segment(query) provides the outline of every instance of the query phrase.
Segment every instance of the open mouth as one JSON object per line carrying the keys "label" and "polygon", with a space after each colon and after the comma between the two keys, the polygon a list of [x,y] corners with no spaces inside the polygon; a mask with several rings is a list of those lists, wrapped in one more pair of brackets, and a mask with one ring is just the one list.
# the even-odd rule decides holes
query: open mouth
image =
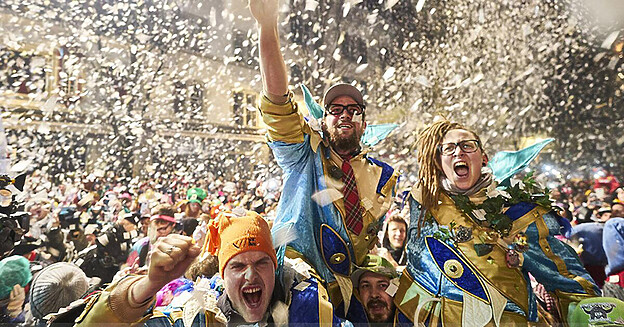
{"label": "open mouth", "polygon": [[258,308],[260,305],[262,297],[262,289],[258,286],[250,286],[242,288],[242,292],[243,298],[246,304],[249,308]]}
{"label": "open mouth", "polygon": [[337,127],[339,128],[337,129],[345,130],[349,130],[353,128],[353,124],[349,123],[340,123]]}
{"label": "open mouth", "polygon": [[454,165],[454,170],[457,176],[461,178],[466,177],[468,176],[469,172],[469,168],[466,162],[460,161],[461,162],[456,162]]}
{"label": "open mouth", "polygon": [[369,302],[368,306],[369,312],[374,313],[384,312],[387,308],[386,304],[380,301],[376,301],[374,302]]}

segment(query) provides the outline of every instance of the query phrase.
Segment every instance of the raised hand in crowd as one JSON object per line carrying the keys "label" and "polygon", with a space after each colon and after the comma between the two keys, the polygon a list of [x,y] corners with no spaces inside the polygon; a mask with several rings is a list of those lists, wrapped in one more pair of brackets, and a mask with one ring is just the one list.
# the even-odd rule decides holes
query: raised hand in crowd
{"label": "raised hand in crowd", "polygon": [[252,15],[257,22],[259,26],[260,69],[262,77],[264,94],[272,101],[278,103],[282,103],[287,100],[288,86],[288,76],[284,60],[280,50],[279,39],[279,34],[277,21],[279,16],[279,0],[250,0],[249,5]]}
{"label": "raised hand in crowd", "polygon": [[150,299],[164,286],[171,281],[183,275],[186,270],[197,256],[200,254],[200,249],[195,243],[192,237],[184,236],[177,234],[171,234],[158,240],[150,255],[150,261],[147,276],[138,282],[133,284],[130,293],[130,297],[134,303],[142,303]]}

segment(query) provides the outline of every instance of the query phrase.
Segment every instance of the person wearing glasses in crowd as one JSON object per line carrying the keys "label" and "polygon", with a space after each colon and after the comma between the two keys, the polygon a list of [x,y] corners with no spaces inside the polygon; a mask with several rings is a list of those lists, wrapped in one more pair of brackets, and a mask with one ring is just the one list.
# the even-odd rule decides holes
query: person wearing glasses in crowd
{"label": "person wearing glasses in crowd", "polygon": [[517,170],[512,169],[505,179],[495,178],[488,164],[488,158],[478,135],[460,124],[441,120],[424,129],[419,135],[418,142],[419,183],[410,193],[410,222],[407,245],[407,266],[403,273],[394,300],[401,314],[398,321],[411,325],[414,318],[430,326],[437,326],[440,321],[460,326],[525,326],[530,322],[538,321],[538,304],[529,279],[529,272],[556,300],[556,314],[560,320],[566,321],[570,304],[597,295],[600,291],[571,249],[555,238],[560,228],[558,217],[552,210],[548,198],[529,176],[503,190],[498,189],[494,179],[505,181]]}
{"label": "person wearing glasses in crowd", "polygon": [[327,89],[323,97],[324,113],[319,126],[313,121],[304,119],[288,87],[288,77],[284,60],[280,50],[278,27],[278,0],[249,0],[250,9],[259,29],[260,69],[263,82],[263,92],[260,107],[263,119],[267,126],[269,145],[284,174],[283,195],[279,203],[273,230],[274,235],[279,235],[281,231],[293,230],[296,237],[278,250],[278,262],[284,257],[301,258],[312,265],[315,271],[326,283],[329,297],[335,308],[344,303],[343,309],[349,305],[352,292],[352,284],[349,277],[354,268],[354,264],[361,264],[368,252],[377,242],[377,234],[381,227],[381,219],[391,206],[393,189],[398,175],[389,165],[371,158],[361,149],[360,140],[366,127],[366,106],[361,92],[350,84],[336,84]]}

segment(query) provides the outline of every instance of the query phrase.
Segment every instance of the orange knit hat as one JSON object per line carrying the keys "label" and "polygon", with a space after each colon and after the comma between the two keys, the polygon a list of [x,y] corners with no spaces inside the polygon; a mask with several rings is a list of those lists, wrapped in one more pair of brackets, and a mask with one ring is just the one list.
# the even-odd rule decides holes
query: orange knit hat
{"label": "orange knit hat", "polygon": [[213,255],[217,255],[219,264],[219,271],[223,277],[223,271],[228,261],[233,257],[241,253],[249,251],[262,251],[269,255],[277,269],[277,262],[276,253],[273,247],[270,230],[267,221],[255,212],[251,211],[246,211],[244,215],[240,216],[231,212],[223,211],[217,217],[209,222],[207,239],[205,245],[205,249]]}

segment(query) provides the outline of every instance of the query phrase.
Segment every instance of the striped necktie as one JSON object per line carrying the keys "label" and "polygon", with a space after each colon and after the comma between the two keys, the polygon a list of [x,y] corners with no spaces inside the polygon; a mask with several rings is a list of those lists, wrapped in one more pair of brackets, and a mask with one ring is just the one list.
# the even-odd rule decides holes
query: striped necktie
{"label": "striped necktie", "polygon": [[346,217],[345,221],[348,229],[355,234],[359,235],[363,227],[363,210],[360,204],[360,200],[356,183],[352,167],[348,158],[343,160],[342,169],[343,173],[342,180],[344,184],[343,192],[345,211],[346,209]]}

